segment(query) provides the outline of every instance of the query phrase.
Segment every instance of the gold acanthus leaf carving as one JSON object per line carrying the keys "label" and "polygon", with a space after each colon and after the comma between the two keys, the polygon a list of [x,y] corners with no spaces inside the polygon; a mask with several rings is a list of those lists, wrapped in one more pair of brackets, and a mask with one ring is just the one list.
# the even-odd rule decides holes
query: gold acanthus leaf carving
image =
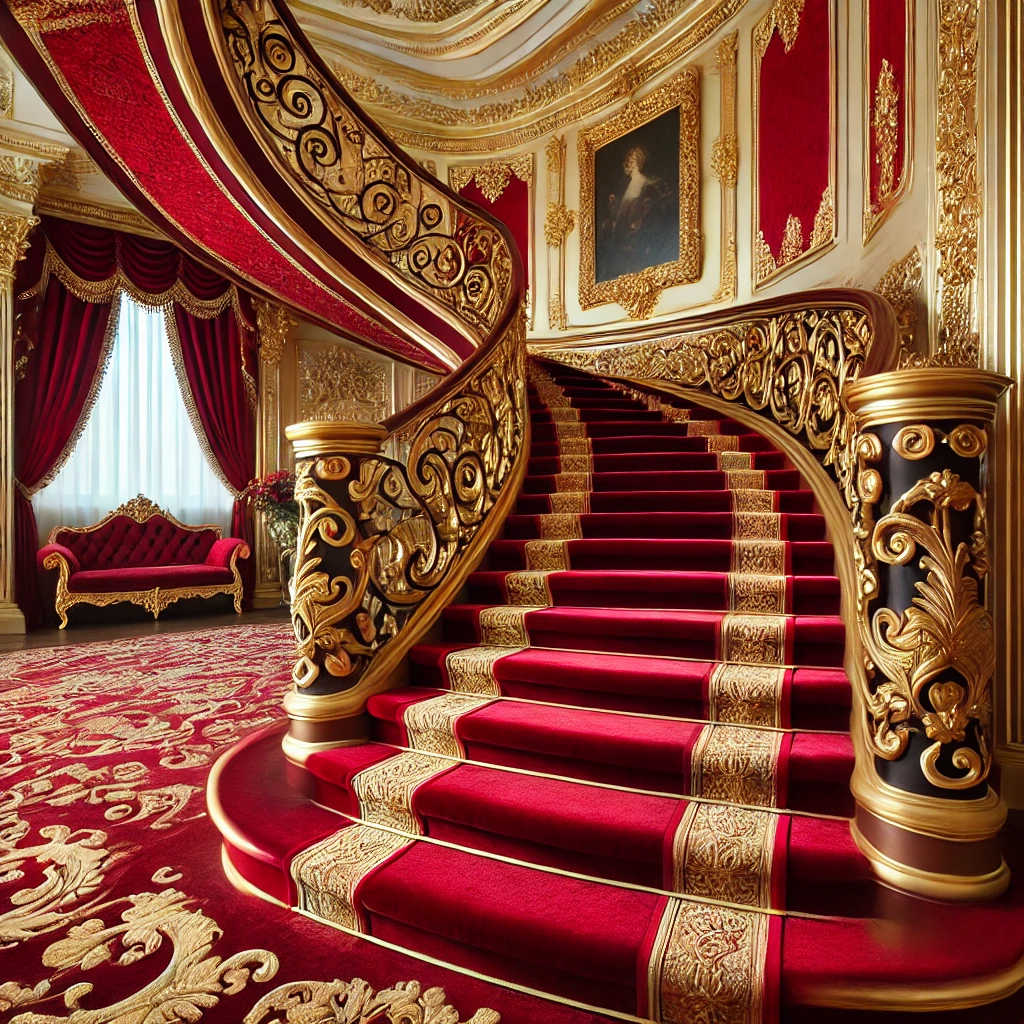
{"label": "gold acanthus leaf carving", "polygon": [[297,321],[286,307],[258,298],[253,300],[257,324],[260,357],[262,361],[272,365],[278,365],[281,361],[286,343],[297,326]]}
{"label": "gold acanthus leaf carving", "polygon": [[24,259],[29,245],[28,235],[31,229],[40,223],[39,218],[34,216],[27,217],[14,214],[0,214],[0,279],[10,282],[14,280],[16,263]]}
{"label": "gold acanthus leaf carving", "polygon": [[575,226],[576,220],[575,212],[566,208],[565,204],[550,202],[547,207],[544,225],[545,240],[550,247],[558,247],[562,245]]}
{"label": "gold acanthus leaf carving", "polygon": [[916,246],[905,256],[891,264],[873,289],[890,303],[896,316],[900,332],[900,368],[916,364],[915,337],[921,299],[920,293],[923,279],[923,264],[921,252]]}
{"label": "gold acanthus leaf carving", "polygon": [[977,76],[979,0],[939,0],[939,72],[936,135],[936,154],[938,222],[935,237],[939,316],[938,352],[930,365],[979,365],[979,340],[975,320],[976,316],[980,206],[981,202],[978,175]]}
{"label": "gold acanthus leaf carving", "polygon": [[899,122],[899,95],[892,66],[888,60],[883,58],[875,90],[872,128],[875,136],[875,160],[879,170],[877,197],[879,203],[887,203],[892,199],[895,189],[895,160],[898,140]]}
{"label": "gold acanthus leaf carving", "polygon": [[454,191],[459,192],[474,180],[482,193],[489,202],[496,202],[508,187],[513,175],[528,185],[533,184],[533,155],[528,153],[508,161],[493,161],[480,165],[458,165],[449,168],[449,183]]}
{"label": "gold acanthus leaf carving", "polygon": [[[982,498],[971,484],[947,469],[922,479],[892,504],[892,510],[875,524],[870,541],[871,555],[883,564],[903,566],[917,555],[926,579],[916,582],[912,605],[901,613],[886,607],[875,610],[866,639],[868,655],[884,679],[876,688],[868,707],[874,721],[870,736],[877,754],[890,760],[900,756],[909,746],[912,718],[919,720],[932,744],[921,756],[922,771],[929,782],[942,789],[965,789],[980,784],[989,774],[990,681],[996,667],[992,620],[979,598],[979,582],[988,572],[985,513]],[[956,541],[952,515],[973,512],[973,527],[968,541]],[[944,745],[955,744],[951,764],[965,774],[952,777],[941,770],[937,761]]]}
{"label": "gold acanthus leaf carving", "polygon": [[775,0],[767,15],[756,27],[754,33],[754,46],[759,57],[763,58],[773,34],[777,30],[783,44],[785,52],[789,52],[796,41],[799,30],[801,17],[806,0]]}
{"label": "gold acanthus leaf carving", "polygon": [[738,141],[735,134],[729,133],[716,138],[712,147],[712,172],[725,188],[733,188],[737,185],[738,167]]}
{"label": "gold acanthus leaf carving", "polygon": [[[377,992],[361,978],[348,981],[336,980],[332,982],[304,981],[285,983],[261,998],[243,1020],[243,1024],[283,1024],[294,1021],[314,1024],[410,1024],[415,1021],[424,1024],[460,1024],[461,1016],[446,1000],[444,990],[436,987],[424,991],[418,981],[405,982]],[[491,1009],[480,1008],[463,1024],[499,1024],[500,1015]]]}
{"label": "gold acanthus leaf carving", "polygon": [[300,414],[302,419],[317,420],[353,420],[358,422],[379,423],[388,415],[389,367],[384,361],[363,356],[351,349],[338,345],[311,348],[303,345],[300,350],[299,372]]}

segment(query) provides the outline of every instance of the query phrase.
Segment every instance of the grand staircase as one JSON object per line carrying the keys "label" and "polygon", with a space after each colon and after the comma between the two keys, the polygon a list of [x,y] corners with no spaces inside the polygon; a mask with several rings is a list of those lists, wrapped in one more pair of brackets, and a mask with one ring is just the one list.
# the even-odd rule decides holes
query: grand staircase
{"label": "grand staircase", "polygon": [[[370,698],[374,741],[313,753],[261,836],[243,800],[233,814],[230,777],[250,792],[277,754],[278,733],[257,736],[224,766],[216,788],[232,871],[272,896],[325,921],[493,978],[607,1011],[675,1023],[822,1019],[814,1004],[853,1005],[846,989],[895,983],[910,970],[949,983],[949,970],[987,974],[1001,966],[999,951],[980,939],[971,955],[952,965],[936,932],[934,906],[879,887],[850,836],[852,750],[839,585],[824,522],[799,475],[763,436],[706,408],[639,397],[603,380],[535,360],[531,366],[532,450],[518,504],[459,602],[445,609],[435,639],[412,649],[409,684]],[[969,908],[942,908],[944,919],[980,937],[985,917]],[[1000,920],[1019,947],[1021,919],[1008,904]],[[231,843],[233,820],[250,822],[244,844]],[[870,919],[885,911],[888,933]]]}

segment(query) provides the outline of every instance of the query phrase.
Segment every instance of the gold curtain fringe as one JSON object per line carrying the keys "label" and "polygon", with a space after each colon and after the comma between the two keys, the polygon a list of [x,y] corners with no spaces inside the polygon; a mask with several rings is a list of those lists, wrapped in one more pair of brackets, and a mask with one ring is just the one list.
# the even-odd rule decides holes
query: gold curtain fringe
{"label": "gold curtain fringe", "polygon": [[111,302],[115,294],[122,292],[129,295],[136,302],[151,309],[162,309],[175,302],[192,315],[205,320],[219,316],[228,306],[232,308],[240,325],[251,331],[254,327],[242,312],[236,286],[231,283],[217,299],[201,300],[185,286],[179,276],[170,288],[158,293],[144,291],[136,286],[120,267],[109,277],[99,281],[90,281],[80,276],[70,269],[53,247],[47,240],[42,275],[37,290],[43,295],[51,273],[72,293],[81,300],[92,303]]}
{"label": "gold curtain fringe", "polygon": [[227,479],[211,447],[193,398],[185,369],[180,338],[172,306],[168,304],[164,307],[168,341],[173,365],[187,413],[201,448],[213,472],[236,500],[242,497],[243,492],[235,489]]}
{"label": "gold curtain fringe", "polygon": [[88,422],[99,395],[112,356],[115,338],[119,321],[120,294],[116,293],[110,302],[107,326],[104,333],[103,345],[90,390],[75,427],[59,456],[49,472],[31,488],[22,487],[24,494],[31,500],[32,495],[50,484],[62,470],[75,449]]}

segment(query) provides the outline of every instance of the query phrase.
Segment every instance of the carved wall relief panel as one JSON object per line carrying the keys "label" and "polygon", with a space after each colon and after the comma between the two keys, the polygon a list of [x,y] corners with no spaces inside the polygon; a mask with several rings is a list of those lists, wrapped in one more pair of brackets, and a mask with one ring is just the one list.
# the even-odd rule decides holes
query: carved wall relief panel
{"label": "carved wall relief panel", "polygon": [[865,145],[863,239],[866,243],[908,190],[912,174],[914,97],[914,0],[866,0],[864,7],[864,141]]}
{"label": "carved wall relief panel", "polygon": [[836,93],[834,0],[776,0],[766,17],[755,27],[753,35],[754,177],[753,285],[757,288],[829,248],[836,236]]}
{"label": "carved wall relief panel", "polygon": [[389,413],[393,364],[362,356],[354,350],[338,345],[303,342],[299,352],[299,411],[301,420],[351,420],[379,424]]}

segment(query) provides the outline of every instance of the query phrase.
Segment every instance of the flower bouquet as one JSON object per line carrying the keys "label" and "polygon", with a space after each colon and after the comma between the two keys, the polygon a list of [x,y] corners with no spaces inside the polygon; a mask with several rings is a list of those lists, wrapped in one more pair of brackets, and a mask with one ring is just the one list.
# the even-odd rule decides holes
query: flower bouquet
{"label": "flower bouquet", "polygon": [[295,476],[288,470],[278,470],[250,481],[244,493],[257,511],[263,514],[268,534],[282,552],[296,547],[299,516],[298,505],[294,497]]}

